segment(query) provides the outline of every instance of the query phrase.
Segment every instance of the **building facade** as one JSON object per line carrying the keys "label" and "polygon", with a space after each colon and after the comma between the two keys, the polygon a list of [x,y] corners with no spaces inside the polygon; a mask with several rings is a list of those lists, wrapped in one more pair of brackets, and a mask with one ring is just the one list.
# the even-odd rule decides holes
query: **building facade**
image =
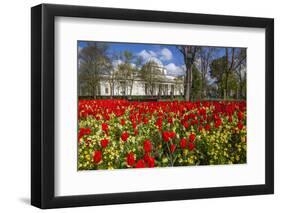
{"label": "building facade", "polygon": [[183,83],[176,82],[174,79],[167,79],[163,80],[160,82],[156,82],[150,85],[141,79],[134,79],[133,82],[128,83],[124,81],[121,81],[113,83],[113,84],[105,80],[104,80],[100,82],[98,95],[103,96],[112,96],[110,95],[117,96],[167,96],[171,95],[178,96],[183,94]]}
{"label": "building facade", "polygon": [[[113,72],[109,75],[102,75],[99,80],[95,85],[96,90],[94,93],[97,96],[119,96],[117,97],[124,96],[159,96],[157,97],[166,96],[182,96],[184,92],[184,76],[179,77],[171,76],[167,75],[165,68],[161,67],[161,73],[157,76],[153,76],[153,80],[149,81],[142,78],[140,75],[136,74],[128,78],[122,77],[116,77]],[[87,80],[84,79],[79,81],[79,96],[92,96],[93,94],[93,88],[89,88],[89,83],[88,85]]]}

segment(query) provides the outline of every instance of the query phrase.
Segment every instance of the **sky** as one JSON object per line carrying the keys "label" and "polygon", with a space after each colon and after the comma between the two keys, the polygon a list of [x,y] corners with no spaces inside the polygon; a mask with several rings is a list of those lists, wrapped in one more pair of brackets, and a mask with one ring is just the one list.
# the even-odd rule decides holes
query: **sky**
{"label": "sky", "polygon": [[[107,54],[111,56],[115,55],[126,50],[131,52],[134,56],[138,56],[142,58],[144,62],[150,61],[154,61],[165,68],[167,71],[167,75],[174,76],[181,76],[185,74],[185,69],[184,60],[182,55],[175,45],[153,44],[148,44],[126,43],[106,42],[109,47]],[[79,51],[88,44],[84,41],[78,41],[78,45]],[[218,54],[217,52],[217,57],[221,57],[224,53],[224,48],[217,48]],[[123,62],[119,58],[112,61],[114,67],[115,66]]]}

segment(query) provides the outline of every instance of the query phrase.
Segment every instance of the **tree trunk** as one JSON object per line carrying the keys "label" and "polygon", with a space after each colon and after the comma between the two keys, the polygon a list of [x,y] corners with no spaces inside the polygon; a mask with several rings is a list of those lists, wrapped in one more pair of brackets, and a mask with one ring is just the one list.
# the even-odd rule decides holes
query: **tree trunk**
{"label": "tree trunk", "polygon": [[179,48],[184,57],[185,64],[186,68],[186,73],[184,85],[184,98],[186,101],[190,101],[192,85],[192,66],[195,58],[196,50],[197,52],[196,48],[194,49],[190,46],[182,46]]}
{"label": "tree trunk", "polygon": [[242,79],[241,66],[239,68],[239,97],[237,98],[242,99],[243,93],[243,83]]}
{"label": "tree trunk", "polygon": [[242,80],[240,80],[239,87],[239,99],[242,99],[243,97],[243,84]]}
{"label": "tree trunk", "polygon": [[192,84],[191,86],[192,82],[192,68],[190,64],[187,68],[186,80],[185,95],[185,99],[186,101],[190,101],[191,88]]}
{"label": "tree trunk", "polygon": [[221,82],[220,85],[221,83],[220,88],[220,93],[221,99],[224,99],[224,88]]}
{"label": "tree trunk", "polygon": [[191,100],[190,99],[190,82],[191,84],[190,79],[191,81],[190,76],[191,71],[190,67],[188,67],[186,68],[187,72],[186,74],[186,78],[185,83],[186,81],[185,90],[184,99],[187,101]]}
{"label": "tree trunk", "polygon": [[95,100],[97,96],[96,91],[96,85],[94,85],[93,88],[93,96]]}
{"label": "tree trunk", "polygon": [[130,90],[130,98],[132,96],[133,86],[133,80],[131,81]]}
{"label": "tree trunk", "polygon": [[110,90],[110,99],[114,98],[113,97],[113,86],[112,82],[109,82]]}
{"label": "tree trunk", "polygon": [[225,48],[226,58],[226,66],[225,70],[226,74],[225,79],[225,93],[224,91],[225,95],[224,93],[224,98],[226,101],[228,94],[228,48]]}
{"label": "tree trunk", "polygon": [[202,75],[201,80],[201,86],[200,99],[206,98],[205,97],[205,93],[206,95],[205,90],[205,77],[206,76]]}
{"label": "tree trunk", "polygon": [[228,79],[229,75],[228,77],[228,72],[226,72],[225,85],[225,92],[224,99],[226,100],[228,96]]}

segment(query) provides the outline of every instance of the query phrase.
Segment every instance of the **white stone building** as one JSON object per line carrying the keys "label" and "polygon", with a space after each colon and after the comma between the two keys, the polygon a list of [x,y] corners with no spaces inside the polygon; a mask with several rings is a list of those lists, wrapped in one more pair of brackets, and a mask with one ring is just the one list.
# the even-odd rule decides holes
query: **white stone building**
{"label": "white stone building", "polygon": [[99,90],[98,95],[103,96],[111,96],[112,93],[114,97],[115,96],[130,96],[128,95],[137,96],[167,96],[172,95],[176,96],[183,95],[183,83],[176,82],[175,77],[169,76],[165,76],[166,78],[164,81],[162,80],[153,84],[152,84],[149,89],[148,86],[146,82],[139,78],[134,79],[132,84],[130,86],[128,83],[122,82],[123,81],[113,83],[113,87],[112,85],[109,81],[105,80],[101,81]]}
{"label": "white stone building", "polygon": [[[162,72],[158,79],[156,77],[150,84],[141,78],[140,76],[136,75],[129,79],[114,79],[113,75],[103,75],[100,80],[97,89],[96,95],[99,96],[152,96],[156,97],[167,96],[179,96],[183,95],[184,91],[184,86],[183,82],[185,77],[179,77],[171,76],[167,75],[167,72],[164,67],[161,67]],[[91,96],[85,86],[82,80],[79,84],[79,96]]]}

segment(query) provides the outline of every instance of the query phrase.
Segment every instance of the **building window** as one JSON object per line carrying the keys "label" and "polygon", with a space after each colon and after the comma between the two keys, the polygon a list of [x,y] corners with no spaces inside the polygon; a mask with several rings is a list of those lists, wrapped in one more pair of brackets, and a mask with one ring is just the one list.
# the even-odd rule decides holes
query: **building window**
{"label": "building window", "polygon": [[145,95],[148,95],[148,86],[149,85],[145,84]]}
{"label": "building window", "polygon": [[125,82],[121,81],[120,83],[121,89],[120,93],[122,94],[120,95],[126,95],[126,86]]}
{"label": "building window", "polygon": [[152,84],[151,87],[151,92],[152,94],[150,95],[155,95],[156,94],[155,91],[155,84]]}
{"label": "building window", "polygon": [[105,89],[105,93],[108,94],[109,92],[109,90],[107,86]]}
{"label": "building window", "polygon": [[174,95],[174,85],[171,85],[171,95]]}
{"label": "building window", "polygon": [[159,84],[158,91],[158,96],[161,96],[162,94],[162,84]]}
{"label": "building window", "polygon": [[166,83],[164,86],[164,95],[168,95],[168,85]]}

